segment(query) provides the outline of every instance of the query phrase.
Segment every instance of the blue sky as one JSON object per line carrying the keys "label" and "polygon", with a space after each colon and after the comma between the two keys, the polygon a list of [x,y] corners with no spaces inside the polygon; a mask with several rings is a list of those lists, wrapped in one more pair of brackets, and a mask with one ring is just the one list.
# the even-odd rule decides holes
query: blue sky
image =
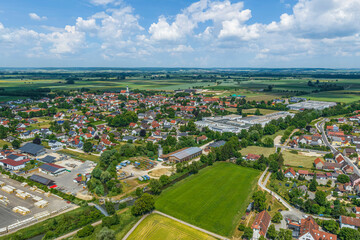
{"label": "blue sky", "polygon": [[182,0],[16,0],[0,2],[0,67],[7,67],[187,67],[313,67],[360,68],[360,1],[356,0],[202,0],[195,1]]}

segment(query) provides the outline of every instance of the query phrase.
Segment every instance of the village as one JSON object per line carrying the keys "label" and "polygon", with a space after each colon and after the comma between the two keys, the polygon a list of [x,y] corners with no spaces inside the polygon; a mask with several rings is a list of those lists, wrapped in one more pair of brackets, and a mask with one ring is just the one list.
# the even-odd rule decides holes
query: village
{"label": "village", "polygon": [[[331,118],[317,117],[308,122],[292,122],[296,114],[334,108],[336,104],[312,101],[306,104],[306,99],[293,98],[284,100],[276,99],[272,101],[246,102],[245,96],[233,95],[222,97],[206,96],[210,93],[194,89],[170,92],[131,91],[127,88],[118,92],[84,93],[72,92],[67,96],[57,96],[51,99],[9,101],[1,105],[0,131],[1,135],[0,165],[3,170],[0,180],[1,190],[0,194],[1,212],[8,214],[0,226],[0,233],[6,233],[41,218],[77,206],[55,195],[38,196],[45,193],[35,189],[27,190],[27,185],[10,181],[5,172],[16,175],[84,201],[94,201],[100,205],[106,201],[121,202],[124,197],[136,198],[135,192],[160,191],[161,187],[155,185],[167,178],[163,186],[184,171],[194,172],[217,161],[227,161],[242,166],[264,171],[269,174],[257,187],[266,191],[282,206],[281,219],[274,220],[279,214],[269,213],[269,209],[254,207],[255,201],[250,203],[245,221],[250,225],[238,229],[246,236],[247,227],[251,227],[252,239],[269,238],[268,230],[291,231],[291,237],[303,240],[313,239],[337,240],[338,228],[360,229],[360,175],[359,170],[360,134],[360,111],[354,111],[346,117]],[[331,221],[336,220],[339,227],[334,230],[324,227],[315,218]],[[284,160],[285,153],[309,155],[303,161],[292,161],[291,155]],[[240,149],[246,150],[248,146],[258,147],[260,151],[241,154]],[[265,157],[261,150],[274,149],[273,153]],[[24,199],[15,203],[15,195]],[[35,205],[29,204],[29,198],[34,198]],[[243,113],[247,109],[253,109],[253,113]],[[283,131],[282,135],[276,135],[277,129]],[[37,208],[49,208],[42,212]],[[231,150],[224,150],[231,146]]]}

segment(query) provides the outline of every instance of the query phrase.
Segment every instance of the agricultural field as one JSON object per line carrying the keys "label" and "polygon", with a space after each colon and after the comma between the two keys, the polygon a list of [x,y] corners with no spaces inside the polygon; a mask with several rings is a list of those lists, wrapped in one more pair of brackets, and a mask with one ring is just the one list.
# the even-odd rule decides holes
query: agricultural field
{"label": "agricultural field", "polygon": [[286,150],[282,152],[284,159],[284,164],[287,165],[295,167],[303,166],[302,167],[311,169],[313,166],[314,160],[319,156],[309,156],[309,154],[308,153],[298,152],[298,154],[293,153],[289,151]]}
{"label": "agricultural field", "polygon": [[219,162],[202,170],[197,174],[189,177],[184,180],[177,183],[165,190],[156,201],[156,209],[187,222],[218,234],[231,237],[245,211],[253,192],[256,187],[256,182],[260,174],[257,170],[242,167],[229,163]]}
{"label": "agricultural field", "polygon": [[152,214],[145,218],[141,223],[129,237],[128,240],[148,240],[171,239],[194,240],[214,240],[216,239],[206,234],[194,229],[190,227],[158,214]]}
{"label": "agricultural field", "polygon": [[256,146],[250,146],[248,147],[241,150],[240,149],[240,153],[244,156],[250,153],[261,155],[262,154],[266,157],[267,157],[272,154],[276,152],[276,149],[274,148],[268,148]]}

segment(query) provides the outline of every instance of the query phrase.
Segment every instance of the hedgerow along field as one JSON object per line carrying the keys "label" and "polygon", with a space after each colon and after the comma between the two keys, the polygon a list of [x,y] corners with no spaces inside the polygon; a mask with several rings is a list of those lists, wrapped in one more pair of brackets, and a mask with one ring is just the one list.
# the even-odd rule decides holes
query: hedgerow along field
{"label": "hedgerow along field", "polygon": [[260,174],[257,170],[241,167],[231,163],[226,163],[222,162],[206,168],[202,170],[197,174],[191,176],[175,184],[162,192],[155,205],[158,210],[180,219],[184,221],[221,235],[231,237],[241,218],[245,213],[246,208],[249,203],[254,190],[257,186],[256,182]]}
{"label": "hedgerow along field", "polygon": [[194,240],[214,240],[216,239],[204,233],[190,227],[158,214],[152,214],[145,218],[129,237],[128,240],[148,240],[171,239]]}

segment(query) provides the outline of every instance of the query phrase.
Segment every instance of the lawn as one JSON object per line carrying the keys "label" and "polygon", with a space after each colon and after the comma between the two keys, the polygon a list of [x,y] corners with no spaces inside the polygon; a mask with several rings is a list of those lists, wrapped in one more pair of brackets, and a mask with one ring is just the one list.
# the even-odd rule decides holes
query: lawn
{"label": "lawn", "polygon": [[255,154],[261,155],[262,154],[266,157],[267,157],[271,154],[275,153],[275,148],[268,148],[256,146],[250,146],[241,150],[240,151],[243,156],[244,156],[250,153]]}
{"label": "lawn", "polygon": [[198,174],[193,175],[165,190],[156,201],[156,209],[187,222],[218,234],[231,237],[235,229],[244,213],[256,186],[256,182],[260,172],[256,170],[242,167],[229,163],[216,163],[212,166],[201,170]]}
{"label": "lawn", "polygon": [[306,156],[299,153],[297,154],[295,154],[285,150],[285,151],[282,152],[284,159],[284,164],[287,165],[297,167],[301,166],[305,168],[310,168],[310,170],[313,166],[313,164],[314,160],[318,157],[314,156]]}
{"label": "lawn", "polygon": [[201,232],[190,227],[158,214],[152,214],[145,219],[141,223],[129,237],[128,240],[147,240],[170,239],[195,240],[209,240],[216,239],[206,234]]}

